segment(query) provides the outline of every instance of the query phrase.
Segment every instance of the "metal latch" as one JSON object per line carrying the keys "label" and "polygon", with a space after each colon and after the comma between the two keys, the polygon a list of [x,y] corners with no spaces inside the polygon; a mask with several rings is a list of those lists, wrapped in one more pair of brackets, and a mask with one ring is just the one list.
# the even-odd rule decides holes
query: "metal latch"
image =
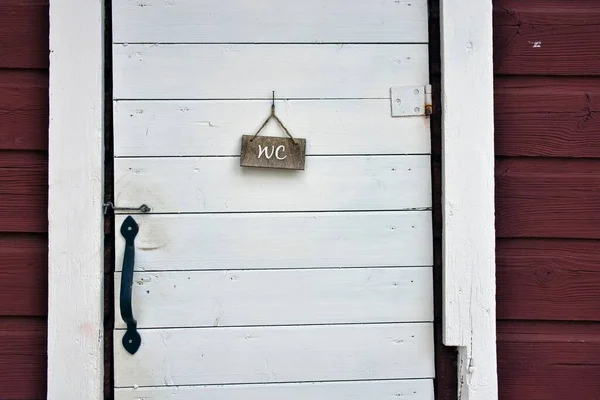
{"label": "metal latch", "polygon": [[113,210],[114,211],[138,211],[142,213],[147,213],[151,211],[151,209],[148,205],[144,204],[138,207],[117,207],[111,202],[107,202],[103,204],[104,208],[104,214],[107,214],[109,208]]}
{"label": "metal latch", "polygon": [[431,85],[426,85],[424,86],[413,86],[391,87],[390,92],[391,107],[392,117],[399,117],[431,115],[432,113],[432,94]]}

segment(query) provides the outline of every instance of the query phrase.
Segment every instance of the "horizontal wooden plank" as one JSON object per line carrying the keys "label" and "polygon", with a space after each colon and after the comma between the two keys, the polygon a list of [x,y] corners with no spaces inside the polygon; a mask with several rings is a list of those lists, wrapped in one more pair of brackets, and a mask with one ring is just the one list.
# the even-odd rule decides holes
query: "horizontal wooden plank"
{"label": "horizontal wooden plank", "polygon": [[433,380],[429,379],[417,380],[358,381],[344,382],[319,382],[301,383],[233,385],[160,387],[142,388],[133,389],[129,388],[115,390],[115,400],[138,400],[142,398],[146,400],[162,400],[167,398],[171,400],[196,400],[202,398],[214,400],[304,400],[308,399],[359,400],[371,399],[384,400],[396,400],[400,397],[404,400],[434,400]]}
{"label": "horizontal wooden plank", "polygon": [[22,318],[0,317],[0,398],[4,400],[23,400],[46,399],[46,374],[47,370],[46,353],[47,346],[46,342],[47,328],[45,320],[37,318]]}
{"label": "horizontal wooden plank", "polygon": [[526,3],[518,0],[494,0],[494,26],[517,26],[524,23],[536,26],[561,25],[572,26],[584,26],[598,24],[598,17],[600,17],[600,10],[598,9],[596,0],[528,0]]}
{"label": "horizontal wooden plank", "polygon": [[[142,344],[134,358],[121,346],[115,346],[115,387],[192,385],[211,384],[296,382],[417,378],[434,378],[433,335],[431,322],[405,324],[340,325],[316,326],[172,329],[166,330],[141,330]],[[124,330],[115,331],[115,341],[120,344]]]}
{"label": "horizontal wooden plank", "polygon": [[0,150],[8,149],[21,150],[48,150],[48,71],[24,70],[0,70],[0,127]]}
{"label": "horizontal wooden plank", "polygon": [[561,75],[600,75],[600,11],[594,2],[582,0],[575,2],[567,0],[547,1],[539,0],[525,2],[517,0],[499,0],[494,3],[494,59],[495,71],[500,74]]}
{"label": "horizontal wooden plank", "polygon": [[594,77],[541,77],[521,76],[517,77],[495,76],[495,113],[497,119],[499,114],[513,114],[517,113],[526,114],[553,113],[576,113],[582,117],[600,111],[600,78]]}
{"label": "horizontal wooden plank", "polygon": [[134,45],[116,44],[114,48],[114,99],[234,99],[270,98],[273,90],[282,98],[389,98],[390,86],[424,85],[428,83],[428,48],[426,44],[402,45],[229,45],[160,44]]}
{"label": "horizontal wooden plank", "polygon": [[0,238],[0,315],[17,316],[47,316],[47,297],[48,293],[47,282],[48,256],[47,239],[45,235],[32,235],[28,234],[10,235],[2,234]]}
{"label": "horizontal wooden plank", "polygon": [[498,370],[500,398],[511,399],[544,400],[585,399],[594,399],[600,397],[600,385],[598,385],[598,376],[600,349],[600,324],[539,323],[521,322],[517,323],[502,322],[498,323]]}
{"label": "horizontal wooden plank", "polygon": [[[114,103],[115,156],[169,156],[240,155],[240,135],[255,133],[269,114],[271,101],[118,101]],[[390,118],[390,99],[374,100],[293,100],[277,102],[277,114],[294,136],[308,138],[307,155],[354,154],[429,154],[431,150],[429,128],[429,118],[422,117],[408,118]],[[279,136],[283,134],[276,123],[272,122],[261,131],[262,136]]]}
{"label": "horizontal wooden plank", "polygon": [[49,0],[2,0],[0,7],[0,68],[48,68],[49,62],[49,43],[48,39],[49,31]]}
{"label": "horizontal wooden plank", "polygon": [[[277,325],[402,322],[427,322],[433,320],[432,267],[414,268],[384,268],[230,271],[220,271],[148,273],[136,273],[134,277],[133,296],[134,314],[140,328]],[[126,328],[119,316],[116,320],[116,328]],[[115,277],[115,287],[119,289],[121,274],[117,273]],[[115,292],[115,304],[119,304],[119,292]]]}
{"label": "horizontal wooden plank", "polygon": [[308,0],[301,3],[290,1],[283,3],[277,0],[266,0],[250,5],[242,0],[182,0],[167,2],[160,0],[146,0],[142,5],[136,0],[117,0],[113,6],[113,21],[114,41],[124,43],[144,42],[149,43],[229,43],[234,42],[257,43],[261,42],[274,43],[303,42],[311,43],[402,42],[427,43],[427,0],[413,0],[409,3],[390,0],[373,3],[366,0],[350,2],[342,0],[330,0],[324,3],[318,0]]}
{"label": "horizontal wooden plank", "polygon": [[595,240],[525,239],[499,239],[496,246],[497,284],[497,315],[498,319],[555,320],[583,320],[596,321],[600,320],[600,242]]}
{"label": "horizontal wooden plank", "polygon": [[47,152],[3,151],[0,154],[0,232],[47,232],[47,195],[48,191],[47,162]]}
{"label": "horizontal wooden plank", "polygon": [[495,155],[500,156],[564,157],[600,158],[600,112],[591,113],[583,111],[579,113],[537,113],[515,114],[497,114],[495,120]]}
{"label": "horizontal wooden plank", "polygon": [[[417,212],[384,212],[261,214],[158,215],[135,215],[140,228],[136,240],[136,271],[231,269],[281,269],[294,268],[428,266],[432,265],[431,211]],[[121,269],[124,241],[120,234],[116,237],[117,270]],[[121,226],[125,216],[118,215],[116,219],[117,228]]]}
{"label": "horizontal wooden plank", "polygon": [[535,159],[501,159],[496,161],[496,231],[498,237],[526,237],[599,239],[600,235],[598,227],[600,223],[600,160],[582,159]]}
{"label": "horizontal wooden plank", "polygon": [[114,161],[115,205],[122,207],[136,207],[145,203],[156,213],[177,212],[225,212],[292,211],[365,210],[393,210],[431,207],[430,156],[383,156],[367,157],[341,156],[337,157],[307,157],[305,171],[296,171],[240,167],[239,157],[177,158],[121,158]]}

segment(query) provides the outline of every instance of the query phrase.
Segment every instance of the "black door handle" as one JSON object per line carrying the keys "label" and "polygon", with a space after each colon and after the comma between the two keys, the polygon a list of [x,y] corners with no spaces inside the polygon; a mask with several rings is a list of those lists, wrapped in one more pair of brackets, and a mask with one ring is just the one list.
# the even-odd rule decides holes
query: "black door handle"
{"label": "black door handle", "polygon": [[139,230],[139,226],[131,216],[128,216],[123,223],[120,230],[121,234],[125,239],[126,243],[123,261],[122,274],[120,292],[120,310],[123,321],[127,324],[127,330],[123,337],[122,342],[125,349],[131,354],[135,354],[141,345],[141,338],[137,330],[137,322],[133,316],[132,303],[132,294],[133,276],[135,256],[135,247],[134,240]]}

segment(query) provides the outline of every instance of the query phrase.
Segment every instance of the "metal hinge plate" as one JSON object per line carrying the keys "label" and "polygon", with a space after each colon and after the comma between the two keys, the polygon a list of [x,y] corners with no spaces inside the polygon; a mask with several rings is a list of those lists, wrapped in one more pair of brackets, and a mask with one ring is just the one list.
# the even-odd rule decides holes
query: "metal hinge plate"
{"label": "metal hinge plate", "polygon": [[423,86],[412,86],[390,87],[390,94],[392,117],[423,116],[432,114],[432,102],[431,85],[427,85]]}

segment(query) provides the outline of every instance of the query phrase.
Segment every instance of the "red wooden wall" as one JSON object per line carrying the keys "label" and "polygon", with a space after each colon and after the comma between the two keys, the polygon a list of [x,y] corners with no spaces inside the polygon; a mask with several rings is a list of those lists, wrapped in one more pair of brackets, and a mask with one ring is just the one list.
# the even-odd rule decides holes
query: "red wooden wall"
{"label": "red wooden wall", "polygon": [[600,2],[595,0],[494,0],[495,105],[496,153],[497,300],[499,380],[501,400],[600,400]]}
{"label": "red wooden wall", "polygon": [[47,254],[47,136],[48,114],[48,0],[0,0],[0,400],[25,399],[45,399],[46,382]]}
{"label": "red wooden wall", "polygon": [[[500,400],[594,400],[600,397],[600,3],[596,0],[494,0],[497,179],[496,183],[497,221],[498,343]],[[0,5],[0,399],[45,399],[47,287],[47,170],[48,0],[1,0]],[[453,383],[452,368],[437,368],[439,377]],[[438,396],[443,397],[445,392],[438,386]],[[438,367],[453,364],[438,361]]]}

